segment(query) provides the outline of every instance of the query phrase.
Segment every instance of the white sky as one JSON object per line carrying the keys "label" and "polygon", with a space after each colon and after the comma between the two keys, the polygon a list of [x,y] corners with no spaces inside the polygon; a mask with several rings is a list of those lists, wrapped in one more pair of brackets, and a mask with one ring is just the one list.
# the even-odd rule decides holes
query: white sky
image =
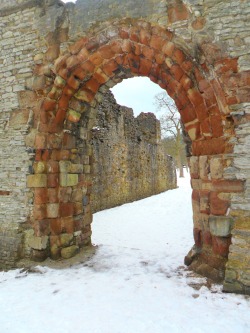
{"label": "white sky", "polygon": [[[152,82],[146,77],[133,77],[135,78],[126,79],[121,82],[111,89],[118,103],[125,106],[133,108],[135,117],[142,112],[154,112],[154,114],[156,110],[156,106],[154,104],[154,96],[159,93],[165,91],[156,84]],[[161,111],[156,113],[157,119],[161,115]]]}

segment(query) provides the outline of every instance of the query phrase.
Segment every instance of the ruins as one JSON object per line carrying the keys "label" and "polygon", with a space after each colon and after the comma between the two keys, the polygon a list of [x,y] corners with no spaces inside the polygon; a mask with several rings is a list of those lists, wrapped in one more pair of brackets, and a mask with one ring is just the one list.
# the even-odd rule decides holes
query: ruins
{"label": "ruins", "polygon": [[90,243],[92,214],[89,199],[91,194],[93,158],[91,141],[98,108],[108,90],[123,79],[134,76],[146,76],[159,85],[174,99],[191,142],[190,159],[195,246],[186,258],[186,263],[197,272],[214,279],[223,281],[224,291],[250,294],[250,173],[249,169],[250,97],[250,8],[248,0],[90,0],[81,0],[66,5],[59,0],[2,0],[0,4],[0,33],[1,37],[0,66],[0,259],[1,267],[14,267],[19,259],[25,257],[43,261],[49,254],[54,258],[71,256],[84,246]]}

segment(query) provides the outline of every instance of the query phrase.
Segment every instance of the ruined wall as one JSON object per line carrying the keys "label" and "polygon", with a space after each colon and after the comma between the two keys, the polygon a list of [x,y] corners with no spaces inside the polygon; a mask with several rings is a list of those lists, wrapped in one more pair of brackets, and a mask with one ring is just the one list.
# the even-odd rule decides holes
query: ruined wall
{"label": "ruined wall", "polygon": [[163,88],[174,98],[186,130],[192,142],[192,157],[190,161],[192,172],[195,254],[192,265],[198,272],[225,280],[224,290],[249,294],[250,224],[249,120],[250,90],[250,15],[249,0],[220,0],[148,0],[122,1],[116,0],[94,1],[77,0],[76,5],[70,4],[64,5],[58,0],[11,0],[0,2],[0,141],[0,237],[1,267],[12,267],[23,255],[38,259],[71,255],[90,240],[91,209],[89,202],[91,183],[92,154],[90,140],[90,130],[95,122],[96,106],[102,99],[108,89],[125,78],[136,75],[146,76]]}
{"label": "ruined wall", "polygon": [[154,114],[142,114],[135,119],[133,115],[133,110],[125,107],[119,106],[110,91],[104,98],[98,108],[96,128],[95,126],[93,130],[93,168],[92,173],[93,184],[91,200],[93,212],[141,199],[176,187],[176,178],[175,167],[173,163],[172,158],[165,153],[160,143],[160,125]]}

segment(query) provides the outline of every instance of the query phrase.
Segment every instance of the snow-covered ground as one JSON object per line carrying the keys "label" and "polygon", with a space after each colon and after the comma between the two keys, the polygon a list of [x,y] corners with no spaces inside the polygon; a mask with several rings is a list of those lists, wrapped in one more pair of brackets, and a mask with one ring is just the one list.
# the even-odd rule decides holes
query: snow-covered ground
{"label": "snow-covered ground", "polygon": [[0,272],[0,333],[70,333],[74,332],[87,333],[187,333],[250,333],[250,301],[248,297],[231,294],[222,294],[221,286],[215,285],[209,288],[206,285],[206,279],[196,278],[183,268],[183,258],[193,244],[192,233],[192,216],[190,202],[191,193],[188,178],[180,181],[179,188],[147,199],[95,214],[93,228],[93,242],[99,246],[96,255],[87,263],[60,270],[43,267],[38,267],[39,273],[26,273],[19,270]]}

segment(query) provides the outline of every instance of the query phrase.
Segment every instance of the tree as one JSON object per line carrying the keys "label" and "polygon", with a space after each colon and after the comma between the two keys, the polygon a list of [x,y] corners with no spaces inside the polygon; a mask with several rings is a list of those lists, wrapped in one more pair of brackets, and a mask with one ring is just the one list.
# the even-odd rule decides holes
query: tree
{"label": "tree", "polygon": [[179,177],[184,177],[183,168],[183,164],[185,160],[185,146],[183,140],[182,129],[182,125],[179,113],[174,101],[164,92],[155,95],[155,102],[158,111],[164,111],[164,114],[160,118],[161,127],[164,146],[165,146],[168,153],[173,156],[176,162],[177,166],[179,170]]}

